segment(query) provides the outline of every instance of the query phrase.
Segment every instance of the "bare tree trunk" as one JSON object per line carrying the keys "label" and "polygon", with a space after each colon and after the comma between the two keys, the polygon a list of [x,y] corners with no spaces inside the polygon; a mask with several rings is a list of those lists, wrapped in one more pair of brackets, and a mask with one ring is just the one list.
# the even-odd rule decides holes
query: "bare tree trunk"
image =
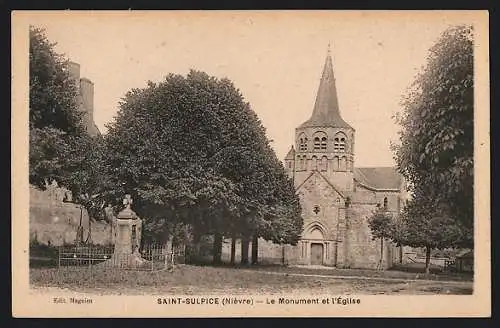
{"label": "bare tree trunk", "polygon": [[236,237],[233,233],[233,235],[231,239],[231,250],[230,261],[231,265],[233,265],[235,264],[235,260],[236,242]]}
{"label": "bare tree trunk", "polygon": [[243,235],[241,239],[241,264],[247,264],[249,263],[248,252],[249,244],[249,240],[248,236]]}
{"label": "bare tree trunk", "polygon": [[254,265],[258,264],[258,236],[255,234],[252,238],[252,262],[251,260],[252,265]]}
{"label": "bare tree trunk", "polygon": [[195,230],[193,230],[192,234],[192,238],[191,242],[187,245],[187,252],[185,260],[189,263],[196,263],[199,261],[200,257],[200,248],[201,234]]}
{"label": "bare tree trunk", "polygon": [[222,263],[221,259],[222,251],[222,244],[223,240],[222,235],[223,234],[217,233],[214,234],[213,249],[213,264],[220,264]]}
{"label": "bare tree trunk", "polygon": [[83,228],[82,224],[83,216],[83,208],[81,204],[80,207],[80,216],[79,225],[77,229],[76,243],[79,245],[79,244],[83,243]]}
{"label": "bare tree trunk", "polygon": [[110,239],[109,239],[112,244],[114,243],[113,238],[114,230],[113,223],[109,223],[110,229]]}
{"label": "bare tree trunk", "polygon": [[89,230],[87,240],[86,242],[88,243],[92,243],[92,226],[91,219],[89,216]]}
{"label": "bare tree trunk", "polygon": [[383,262],[384,256],[384,247],[383,249],[384,243],[384,238],[380,238],[381,242],[380,251],[381,251],[380,256],[379,269],[382,270],[383,270],[383,264],[384,260]]}
{"label": "bare tree trunk", "polygon": [[282,255],[281,258],[281,263],[284,267],[286,263],[285,259],[286,261],[285,256],[285,244],[282,243],[281,246]]}
{"label": "bare tree trunk", "polygon": [[194,259],[196,262],[200,261],[201,257],[201,235],[199,234],[195,237],[194,244]]}
{"label": "bare tree trunk", "polygon": [[425,274],[429,274],[430,272],[430,262],[431,252],[431,248],[430,246],[426,246],[426,259],[425,270]]}

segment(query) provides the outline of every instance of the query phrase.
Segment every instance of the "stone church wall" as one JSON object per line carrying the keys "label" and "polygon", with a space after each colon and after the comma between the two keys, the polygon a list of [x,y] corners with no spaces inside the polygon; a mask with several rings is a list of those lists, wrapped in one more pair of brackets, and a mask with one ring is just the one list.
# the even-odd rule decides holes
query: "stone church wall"
{"label": "stone church wall", "polygon": [[[340,195],[320,176],[315,174],[301,187],[299,194],[302,210],[302,216],[304,219],[304,237],[307,237],[308,228],[312,228],[315,222],[317,222],[327,231],[323,231],[325,234],[323,239],[330,240],[335,240],[337,237],[338,215],[340,206],[343,206],[343,201]],[[318,211],[316,214],[315,207],[318,206]]]}
{"label": "stone church wall", "polygon": [[[372,214],[375,207],[371,204],[353,204],[347,211],[346,226],[346,240],[343,246],[346,258],[344,267],[355,268],[377,268],[380,258],[380,240],[373,240],[371,231],[368,225],[368,219]],[[393,245],[388,241],[384,241],[384,268],[391,267],[393,258],[392,251]]]}

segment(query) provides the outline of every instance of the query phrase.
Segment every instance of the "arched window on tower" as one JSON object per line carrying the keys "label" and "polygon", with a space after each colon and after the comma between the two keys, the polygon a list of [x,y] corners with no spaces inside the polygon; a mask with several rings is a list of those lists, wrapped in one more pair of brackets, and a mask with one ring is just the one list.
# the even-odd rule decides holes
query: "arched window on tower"
{"label": "arched window on tower", "polygon": [[299,139],[299,150],[302,151],[307,151],[307,141],[308,141],[307,137],[304,137]]}
{"label": "arched window on tower", "polygon": [[345,152],[346,148],[346,138],[345,134],[341,133],[337,133],[335,136],[334,141],[334,151],[339,152]]}
{"label": "arched window on tower", "polygon": [[387,210],[388,204],[388,198],[386,197],[384,197],[383,204],[385,210]]}
{"label": "arched window on tower", "polygon": [[316,131],[313,136],[313,140],[314,148],[315,151],[325,151],[327,148],[327,144],[328,138],[327,134],[323,131]]}
{"label": "arched window on tower", "polygon": [[321,140],[320,149],[322,150],[326,150],[327,148],[327,139],[326,137],[322,137]]}
{"label": "arched window on tower", "polygon": [[319,137],[315,137],[314,140],[314,150],[320,150],[320,139]]}
{"label": "arched window on tower", "polygon": [[302,158],[299,154],[297,157],[297,171],[301,171],[303,168],[303,163]]}

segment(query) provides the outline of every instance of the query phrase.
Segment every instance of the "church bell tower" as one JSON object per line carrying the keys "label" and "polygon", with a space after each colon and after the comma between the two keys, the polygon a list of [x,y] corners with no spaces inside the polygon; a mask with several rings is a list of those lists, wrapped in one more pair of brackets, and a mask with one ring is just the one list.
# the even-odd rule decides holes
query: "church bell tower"
{"label": "church bell tower", "polygon": [[285,159],[285,165],[292,176],[296,186],[300,185],[313,171],[318,171],[339,189],[343,191],[351,191],[353,187],[354,149],[354,143],[355,129],[342,119],[339,108],[335,77],[334,76],[332,59],[329,46],[311,118],[296,128],[295,139],[295,147],[290,150]]}

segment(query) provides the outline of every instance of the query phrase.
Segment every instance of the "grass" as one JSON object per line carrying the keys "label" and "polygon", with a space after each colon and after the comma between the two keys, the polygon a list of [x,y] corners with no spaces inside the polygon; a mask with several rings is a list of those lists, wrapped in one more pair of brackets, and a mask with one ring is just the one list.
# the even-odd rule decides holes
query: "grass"
{"label": "grass", "polygon": [[145,294],[150,295],[183,294],[193,295],[198,294],[286,294],[290,293],[325,294],[472,294],[472,283],[458,281],[444,284],[437,281],[411,281],[407,282],[359,279],[345,279],[318,277],[298,276],[284,272],[280,274],[269,274],[258,269],[246,270],[222,267],[194,266],[177,266],[173,272],[163,271],[156,272],[134,271],[122,271],[110,268],[95,268],[91,269],[77,268],[30,268],[30,282],[32,287],[40,289],[45,287],[60,288],[97,294],[123,294],[130,295]]}

